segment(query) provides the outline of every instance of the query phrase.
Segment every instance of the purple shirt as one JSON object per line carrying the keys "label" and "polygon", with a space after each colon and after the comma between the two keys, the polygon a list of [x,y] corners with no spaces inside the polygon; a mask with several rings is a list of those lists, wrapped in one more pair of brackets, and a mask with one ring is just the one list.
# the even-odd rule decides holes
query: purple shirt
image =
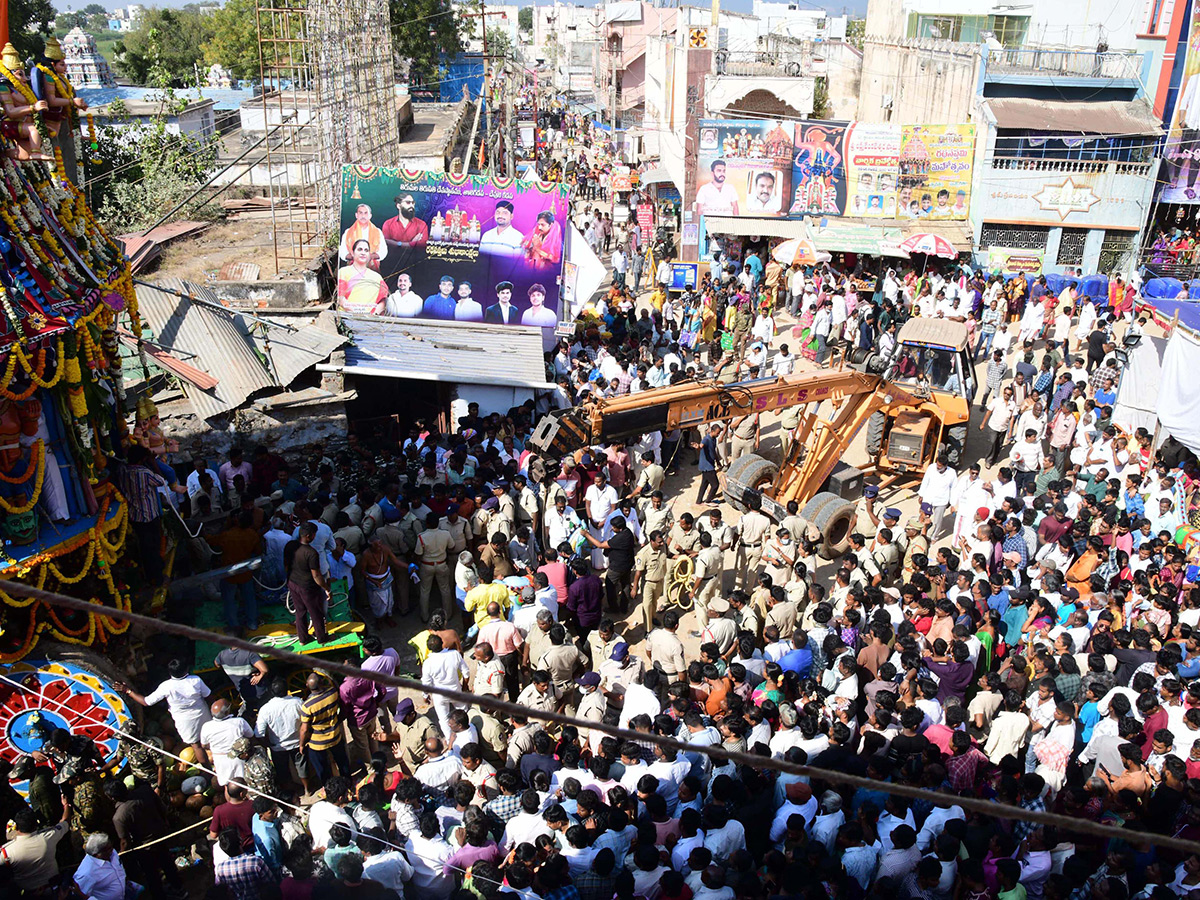
{"label": "purple shirt", "polygon": [[[380,672],[387,675],[394,675],[400,661],[399,655],[394,649],[389,647],[377,656],[368,656],[360,663],[360,668],[365,671]],[[398,691],[396,687],[385,687],[384,701],[388,703],[394,702],[398,697]]]}
{"label": "purple shirt", "polygon": [[502,860],[503,855],[498,845],[490,840],[483,846],[464,845],[447,859],[443,867],[443,874],[449,876],[464,871],[476,862],[483,861],[497,865]]}
{"label": "purple shirt", "polygon": [[575,616],[580,626],[586,628],[595,628],[599,623],[602,616],[603,586],[599,578],[592,573],[575,580],[568,589],[567,607]]}
{"label": "purple shirt", "polygon": [[974,680],[974,667],[969,661],[961,663],[953,662],[937,662],[926,656],[924,660],[925,667],[939,676],[939,688],[937,696],[938,701],[944,703],[947,698],[954,697],[961,702],[965,697],[965,693]]}

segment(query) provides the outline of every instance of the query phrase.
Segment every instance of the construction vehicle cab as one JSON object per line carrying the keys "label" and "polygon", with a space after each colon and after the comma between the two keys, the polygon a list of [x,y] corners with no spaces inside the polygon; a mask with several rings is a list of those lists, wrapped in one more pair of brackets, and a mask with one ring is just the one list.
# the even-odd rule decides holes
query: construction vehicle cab
{"label": "construction vehicle cab", "polygon": [[941,450],[945,452],[951,466],[958,466],[967,440],[970,406],[976,387],[966,325],[952,320],[922,317],[908,320],[899,331],[896,349],[888,361],[873,355],[860,361],[862,366],[915,397],[914,403],[892,403],[888,409],[875,412],[867,423],[866,448],[878,471],[887,475],[920,477]]}

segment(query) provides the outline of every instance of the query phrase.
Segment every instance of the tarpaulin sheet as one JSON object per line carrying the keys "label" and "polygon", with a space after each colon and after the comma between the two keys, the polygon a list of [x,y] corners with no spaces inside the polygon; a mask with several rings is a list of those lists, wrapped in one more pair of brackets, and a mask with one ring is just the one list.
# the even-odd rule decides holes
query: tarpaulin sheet
{"label": "tarpaulin sheet", "polygon": [[1200,365],[1200,341],[1182,329],[1176,329],[1169,340],[1163,358],[1157,405],[1158,418],[1164,428],[1181,443],[1195,453],[1200,454],[1200,391],[1196,391],[1195,382],[1196,373]]}
{"label": "tarpaulin sheet", "polygon": [[1119,390],[1113,412],[1113,420],[1116,425],[1131,432],[1139,428],[1144,428],[1151,433],[1155,431],[1163,355],[1167,341],[1162,338],[1143,337],[1142,341],[1130,352],[1128,364],[1122,372]]}

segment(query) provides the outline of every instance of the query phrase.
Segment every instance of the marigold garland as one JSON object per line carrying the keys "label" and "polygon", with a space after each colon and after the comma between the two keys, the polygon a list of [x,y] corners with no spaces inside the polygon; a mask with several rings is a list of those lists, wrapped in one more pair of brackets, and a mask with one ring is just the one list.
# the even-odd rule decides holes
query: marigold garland
{"label": "marigold garland", "polygon": [[6,499],[0,496],[0,508],[12,515],[19,515],[29,512],[39,500],[43,485],[46,465],[46,455],[43,453],[38,456],[37,473],[32,495],[27,503],[21,506],[11,506]]}
{"label": "marigold garland", "polygon": [[[0,481],[11,484],[23,484],[30,479],[35,469],[27,466],[25,474],[19,478],[13,478],[0,471]],[[42,464],[44,464],[45,450],[44,442],[39,438],[32,447],[31,457],[30,462],[32,463],[35,457],[39,459]]]}

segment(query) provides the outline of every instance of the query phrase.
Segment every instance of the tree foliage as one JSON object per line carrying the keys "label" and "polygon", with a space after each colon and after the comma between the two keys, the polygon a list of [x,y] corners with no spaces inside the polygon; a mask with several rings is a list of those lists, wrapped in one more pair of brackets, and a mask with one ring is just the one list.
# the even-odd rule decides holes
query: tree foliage
{"label": "tree foliage", "polygon": [[115,48],[117,66],[123,74],[138,84],[150,84],[152,72],[157,71],[158,79],[176,87],[195,83],[195,68],[203,60],[202,47],[209,36],[208,16],[203,16],[195,6],[178,9],[147,8],[142,11],[136,27]]}
{"label": "tree foliage", "polygon": [[10,40],[24,60],[41,52],[44,46],[44,36],[49,33],[49,22],[55,18],[55,11],[49,0],[8,0]]}
{"label": "tree foliage", "polygon": [[826,119],[831,115],[827,82],[826,77],[818,77],[814,79],[814,92],[813,107],[811,115],[811,119]]}
{"label": "tree foliage", "polygon": [[865,34],[865,19],[852,19],[847,22],[846,41],[859,50],[863,49]]}
{"label": "tree foliage", "polygon": [[434,81],[443,57],[453,57],[459,53],[462,45],[462,18],[451,9],[448,0],[390,0],[390,13],[393,48],[396,55],[410,64],[410,81],[416,84]]}
{"label": "tree foliage", "polygon": [[532,32],[534,27],[534,10],[532,6],[527,6],[519,8],[518,15],[518,29],[525,32]]}
{"label": "tree foliage", "polygon": [[509,32],[499,27],[488,27],[487,32],[487,46],[488,56],[508,58],[513,56],[514,45]]}
{"label": "tree foliage", "polygon": [[[216,163],[218,141],[215,135],[205,138],[173,134],[167,128],[169,117],[188,105],[185,99],[175,97],[173,89],[167,88],[162,92],[163,112],[147,124],[120,123],[120,100],[111,105],[116,126],[102,129],[98,134],[102,164],[99,170],[91,172],[88,187],[92,205],[102,223],[116,231],[137,231],[148,227],[196,190],[210,175]],[[176,218],[209,218],[219,214],[219,208],[211,205],[201,209],[204,198],[203,193],[177,212]]]}
{"label": "tree foliage", "polygon": [[219,64],[227,68],[235,79],[256,79],[260,71],[257,25],[253,0],[228,0],[222,9],[207,17],[211,35],[202,48],[205,62],[210,65]]}

